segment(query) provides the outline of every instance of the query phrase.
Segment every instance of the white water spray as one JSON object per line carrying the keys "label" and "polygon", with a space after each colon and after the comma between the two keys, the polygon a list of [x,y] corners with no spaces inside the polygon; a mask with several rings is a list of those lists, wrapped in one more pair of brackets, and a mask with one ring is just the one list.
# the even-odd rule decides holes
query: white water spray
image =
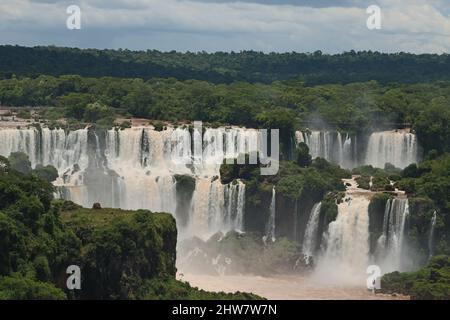
{"label": "white water spray", "polygon": [[403,130],[375,132],[370,135],[364,149],[366,153],[362,159],[357,158],[358,142],[356,136],[345,135],[337,131],[321,131],[314,130],[305,132],[296,131],[295,135],[297,143],[303,142],[308,145],[312,159],[320,157],[337,164],[344,168],[353,168],[359,165],[372,165],[383,169],[386,163],[390,163],[399,168],[403,168],[410,164],[418,162],[418,143],[416,135]]}
{"label": "white water spray", "polygon": [[429,252],[429,258],[430,260],[433,255],[434,251],[434,233],[436,222],[437,217],[437,213],[438,212],[434,211],[431,221],[430,231],[429,236],[428,242]]}
{"label": "white water spray", "polygon": [[383,132],[376,132],[372,133],[369,139],[366,155],[365,164],[372,165],[379,168],[384,168],[385,164],[389,163],[399,168],[404,168],[412,163],[416,163],[418,155],[417,138],[414,134],[402,131],[385,131]]}
{"label": "white water spray", "polygon": [[275,230],[276,224],[275,226],[276,210],[276,195],[275,186],[273,186],[272,192],[272,196],[269,211],[269,215],[268,220],[266,226],[266,233],[265,238],[264,236],[265,241],[270,240],[273,242],[277,241],[276,240],[275,235]]}
{"label": "white water spray", "polygon": [[[195,179],[195,189],[192,201],[189,226],[192,235],[205,236],[218,231],[224,232],[235,229],[243,230],[245,201],[245,186],[241,181],[225,186],[220,183],[220,165],[223,158],[235,158],[242,154],[257,151],[259,135],[257,130],[233,127],[229,128],[207,128],[203,134],[203,144],[193,142],[189,128],[168,128],[162,131],[157,131],[150,127],[134,127],[124,130],[111,129],[106,132],[103,144],[97,134],[86,129],[67,132],[61,129],[0,129],[0,155],[7,157],[13,152],[20,151],[27,154],[33,167],[38,164],[53,165],[59,171],[59,178],[54,184],[59,187],[58,195],[89,208],[95,202],[99,202],[105,207],[113,207],[127,209],[145,209],[168,212],[173,214],[177,212],[177,200],[176,175],[189,175]],[[201,132],[194,132],[194,138],[201,139]],[[92,139],[87,138],[92,133]]]}
{"label": "white water spray", "polygon": [[321,207],[321,202],[314,204],[314,205],[311,211],[309,219],[307,224],[303,242],[302,251],[306,258],[308,263],[309,257],[313,257],[315,254],[315,250],[317,246],[318,234],[319,219]]}
{"label": "white water spray", "polygon": [[354,284],[359,285],[365,281],[366,275],[366,268],[368,264],[369,246],[369,216],[368,211],[370,191],[357,188],[355,179],[344,179],[343,182],[350,185],[347,189],[345,200],[338,204],[338,214],[335,221],[331,222],[326,233],[325,233],[323,242],[325,246],[322,255],[319,257],[317,267],[314,273],[314,277],[320,281],[343,284]]}
{"label": "white water spray", "polygon": [[409,204],[407,198],[395,198],[387,200],[383,221],[383,232],[377,242],[377,251],[376,253],[378,262],[382,269],[383,273],[394,271],[402,271],[402,266],[405,241],[405,224],[409,214]]}

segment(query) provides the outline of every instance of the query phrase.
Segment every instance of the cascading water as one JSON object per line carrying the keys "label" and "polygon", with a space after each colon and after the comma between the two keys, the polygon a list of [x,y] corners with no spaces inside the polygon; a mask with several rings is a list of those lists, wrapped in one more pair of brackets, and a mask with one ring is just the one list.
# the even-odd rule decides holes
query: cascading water
{"label": "cascading water", "polygon": [[228,201],[226,205],[227,207],[227,211],[226,224],[232,229],[240,231],[244,231],[244,222],[245,200],[245,185],[242,181],[238,181],[238,183],[228,185]]}
{"label": "cascading water", "polygon": [[317,247],[318,231],[319,223],[319,219],[321,207],[321,202],[314,204],[314,205],[311,211],[309,219],[307,224],[303,241],[302,251],[306,259],[307,264],[309,262],[309,258],[315,256],[315,251]]}
{"label": "cascading water", "polygon": [[243,221],[245,202],[245,186],[240,180],[228,185],[221,185],[219,168],[223,158],[236,158],[240,155],[256,151],[258,147],[259,131],[242,128],[206,128],[203,134],[196,129],[191,133],[188,128],[169,128],[159,132],[149,127],[135,127],[124,130],[109,129],[102,138],[92,130],[85,129],[67,132],[61,129],[0,129],[0,155],[8,157],[11,152],[21,151],[27,154],[34,168],[37,164],[52,165],[59,171],[59,177],[55,183],[60,197],[73,201],[88,208],[95,202],[99,202],[105,207],[113,207],[127,209],[148,209],[154,211],[165,211],[173,214],[177,213],[177,175],[189,175],[195,179],[195,188],[191,202],[189,215],[192,219],[188,224],[191,235],[206,236],[217,231],[225,232],[233,229],[244,230]]}
{"label": "cascading water", "polygon": [[428,242],[429,254],[429,258],[430,260],[433,255],[434,251],[434,233],[436,222],[437,217],[437,213],[438,212],[434,211],[431,221],[429,237]]}
{"label": "cascading water", "polygon": [[276,196],[275,185],[272,190],[272,196],[270,205],[269,210],[269,215],[268,220],[266,226],[266,234],[264,238],[264,241],[271,240],[269,241],[275,242],[276,238],[275,237],[275,230],[276,224],[275,226],[276,210]]}
{"label": "cascading water", "polygon": [[403,131],[385,131],[381,132],[375,132],[370,135],[366,155],[365,164],[371,165],[375,167],[384,168],[385,164],[389,163],[399,168],[404,168],[410,164],[417,162],[418,155],[417,136],[411,133]]}
{"label": "cascading water", "polygon": [[[407,258],[406,229],[409,212],[408,200],[403,194],[387,201],[383,218],[383,227],[381,236],[377,240],[374,255],[370,255],[369,211],[368,213],[370,200],[374,192],[358,188],[354,177],[350,179],[342,179],[347,188],[344,200],[338,204],[338,214],[335,221],[330,223],[322,241],[323,247],[313,276],[319,281],[334,282],[347,285],[361,285],[367,278],[366,269],[370,263],[380,267],[382,274],[394,271],[401,271],[411,266]],[[307,244],[306,237],[309,227],[307,227],[304,246]],[[311,213],[310,221],[314,218]]]}
{"label": "cascading water", "polygon": [[83,187],[83,177],[82,173],[88,166],[89,161],[88,152],[88,132],[86,129],[74,131],[67,134],[64,130],[60,129],[51,130],[47,128],[43,128],[39,130],[34,128],[20,130],[16,129],[0,129],[0,155],[7,157],[13,152],[22,152],[28,155],[33,169],[37,164],[54,166],[60,174],[59,178],[53,183],[57,186],[69,186],[73,188],[73,194],[69,198],[79,203],[83,203],[83,199],[86,199],[86,191]]}
{"label": "cascading water", "polygon": [[305,143],[309,146],[311,154],[313,158],[319,157],[327,159],[331,159],[332,152],[330,148],[333,144],[331,132],[325,131],[312,131],[305,135],[304,138]]}
{"label": "cascading water", "polygon": [[54,166],[59,172],[64,171],[72,167],[76,164],[82,169],[86,168],[88,164],[87,148],[88,146],[88,137],[86,129],[74,131],[66,134],[64,130],[60,129],[51,130],[47,128],[39,130],[33,128],[29,129],[0,129],[0,155],[8,157],[13,152],[22,152],[28,155],[33,168],[38,164]]}
{"label": "cascading water", "polygon": [[343,134],[339,132],[325,131],[315,131],[301,132],[297,131],[295,135],[297,143],[303,142],[308,145],[312,158],[320,157],[332,162],[336,163],[345,168],[351,168],[355,166],[357,161],[356,159],[354,146],[356,146],[356,137],[352,138],[347,134],[343,139]]}
{"label": "cascading water", "polygon": [[25,153],[29,155],[30,162],[34,165],[37,163],[38,159],[39,153],[37,149],[38,143],[38,138],[37,131],[34,129],[19,130],[15,129],[2,129],[0,132],[0,155],[8,157],[10,153],[19,151]]}
{"label": "cascading water", "polygon": [[386,163],[390,163],[399,168],[403,168],[410,164],[418,162],[418,144],[416,135],[404,130],[373,132],[369,137],[366,146],[364,146],[365,153],[365,157],[358,157],[358,141],[356,136],[344,135],[337,131],[320,131],[314,130],[305,132],[296,131],[295,135],[297,143],[303,142],[307,144],[310,149],[310,153],[313,158],[321,157],[329,161],[340,165],[341,167],[350,169],[360,165],[372,165],[376,167],[384,168]]}
{"label": "cascading water", "polygon": [[368,191],[357,188],[354,180],[348,180],[344,179],[344,182],[351,184],[346,193],[345,200],[338,205],[338,214],[335,221],[331,222],[328,227],[328,231],[325,233],[323,241],[325,245],[323,254],[319,257],[317,266],[314,275],[319,281],[334,282],[349,284],[360,284],[366,277],[366,268],[368,263],[369,247],[369,217],[368,210],[369,202]]}
{"label": "cascading water", "polygon": [[[243,220],[245,201],[245,184],[240,181],[226,185],[223,185],[217,180],[210,185],[209,194],[207,198],[207,211],[203,213],[207,215],[208,226],[207,231],[210,233],[214,233],[219,231],[224,232],[231,230],[243,231]],[[203,196],[200,193],[199,196]]]}
{"label": "cascading water", "polygon": [[[137,127],[132,129],[118,131],[113,129],[108,131],[105,138],[106,144],[104,153],[108,164],[108,169],[113,170],[118,176],[119,184],[121,192],[117,198],[120,199],[118,207],[129,209],[148,209],[154,211],[163,211],[173,213],[176,211],[176,181],[171,171],[169,159],[170,155],[170,140],[172,131],[170,130],[159,132],[147,128]],[[179,174],[190,172],[187,169]],[[106,203],[108,206],[113,204]]]}
{"label": "cascading water", "polygon": [[376,255],[377,263],[379,263],[383,273],[394,271],[402,271],[402,261],[404,249],[405,230],[405,226],[409,213],[409,206],[407,198],[395,198],[387,200],[383,221],[383,232],[377,242],[377,250]]}

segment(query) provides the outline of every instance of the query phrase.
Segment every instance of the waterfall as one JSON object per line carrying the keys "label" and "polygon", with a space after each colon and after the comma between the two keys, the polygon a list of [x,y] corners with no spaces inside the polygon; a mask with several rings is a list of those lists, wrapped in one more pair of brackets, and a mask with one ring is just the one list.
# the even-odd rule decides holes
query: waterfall
{"label": "waterfall", "polygon": [[28,155],[33,168],[38,164],[54,166],[58,171],[64,171],[76,164],[83,169],[87,167],[88,163],[87,146],[88,146],[87,137],[87,129],[79,130],[66,134],[64,130],[60,129],[51,130],[47,128],[39,130],[33,128],[28,129],[0,129],[0,155],[7,157],[13,152],[22,152]]}
{"label": "waterfall", "polygon": [[245,201],[245,184],[240,181],[235,182],[237,183],[232,183],[225,186],[224,193],[225,202],[224,203],[223,211],[218,217],[224,217],[215,223],[214,228],[219,229],[222,231],[236,230],[243,231],[243,220]]}
{"label": "waterfall", "polygon": [[297,144],[303,142],[308,145],[312,159],[320,157],[337,164],[344,168],[350,169],[360,165],[372,165],[376,167],[384,168],[385,163],[390,163],[399,168],[403,168],[410,164],[418,162],[418,144],[416,135],[403,130],[375,132],[370,135],[367,141],[367,145],[362,147],[365,151],[364,157],[358,158],[358,141],[356,136],[352,136],[336,131],[323,131],[313,130],[303,132],[297,131],[295,134]]}
{"label": "waterfall", "polygon": [[267,239],[272,240],[270,241],[275,242],[276,238],[275,237],[275,230],[276,224],[275,226],[276,210],[276,195],[275,186],[273,186],[272,192],[272,196],[270,205],[269,210],[269,215],[268,220],[266,226],[266,234],[264,238],[265,242]]}
{"label": "waterfall", "polygon": [[72,186],[76,189],[73,198],[79,200],[83,199],[84,191],[82,187],[83,179],[81,172],[88,167],[88,133],[85,129],[67,133],[61,129],[52,130],[45,128],[39,130],[35,128],[28,129],[0,129],[0,155],[7,157],[13,152],[22,152],[28,155],[30,161],[33,168],[39,164],[44,165],[53,165],[61,175],[54,184],[58,186],[64,185]]}
{"label": "waterfall", "polygon": [[332,153],[331,146],[333,145],[332,136],[331,132],[325,131],[311,131],[310,133],[305,135],[304,140],[310,149],[311,156],[314,158],[319,157],[330,160]]}
{"label": "waterfall", "polygon": [[403,131],[384,131],[382,132],[375,132],[370,135],[367,148],[365,163],[376,167],[383,168],[387,162],[399,168],[404,168],[412,163],[417,163],[418,153],[417,138],[414,134]]}
{"label": "waterfall", "polygon": [[[172,130],[158,132],[148,128],[137,127],[118,131],[114,129],[108,131],[105,138],[106,144],[104,153],[108,164],[108,169],[112,170],[118,175],[120,191],[119,199],[120,199],[118,207],[135,210],[140,209],[148,209],[154,211],[162,211],[175,214],[176,208],[176,181],[173,174],[170,160],[171,152],[171,136]],[[187,174],[191,171],[184,166],[184,170],[177,170],[178,174]],[[177,132],[174,132],[175,144],[179,142]]]}
{"label": "waterfall", "polygon": [[430,260],[433,255],[434,243],[433,244],[434,238],[434,233],[437,216],[437,212],[435,211],[434,211],[431,221],[429,237],[428,242],[429,254],[429,258]]}
{"label": "waterfall", "polygon": [[376,255],[382,269],[383,273],[391,271],[398,271],[402,270],[402,263],[404,244],[405,225],[409,212],[408,198],[394,198],[387,201],[384,214],[383,223],[383,229],[382,234],[377,241],[377,249]]}
{"label": "waterfall", "polygon": [[234,225],[234,229],[241,231],[241,232],[244,231],[244,222],[245,202],[245,185],[243,182],[239,181],[239,183],[237,187],[238,190],[237,195],[237,201],[236,216]]}
{"label": "waterfall", "polygon": [[[220,174],[220,166],[224,158],[235,158],[242,154],[257,150],[258,140],[257,130],[238,128],[207,128],[203,135],[203,144],[192,142],[191,135],[188,128],[172,128],[159,132],[147,127],[135,127],[120,131],[112,130],[108,131],[105,154],[110,168],[120,176],[123,182],[121,201],[122,207],[131,209],[146,208],[155,211],[165,211],[175,214],[177,203],[175,174],[193,176],[196,181],[189,215],[188,230],[183,230],[188,234],[206,237],[218,231],[225,232],[236,229],[243,230],[243,221],[245,202],[245,185],[242,181],[223,186],[218,178]],[[194,131],[194,138],[200,138],[200,132]],[[197,160],[192,163],[192,159]]]}
{"label": "waterfall", "polygon": [[345,139],[343,145],[341,153],[341,159],[339,163],[343,168],[347,168],[348,169],[352,168],[357,165],[356,153],[357,147],[357,140],[356,136],[352,139],[349,134],[347,134]]}
{"label": "waterfall", "polygon": [[302,251],[307,260],[307,264],[309,261],[309,257],[313,257],[315,255],[315,251],[317,246],[319,219],[321,207],[321,202],[315,204],[312,208],[307,224],[305,233],[303,241]]}
{"label": "waterfall", "polygon": [[245,206],[245,184],[240,181],[226,185],[221,184],[217,179],[213,181],[208,178],[202,178],[197,180],[192,203],[190,223],[190,234],[194,234],[206,238],[219,231],[225,233],[231,230],[237,230],[242,231],[244,228],[243,222]]}
{"label": "waterfall", "polygon": [[195,179],[195,189],[192,197],[188,225],[193,235],[205,236],[217,231],[244,230],[245,186],[242,180],[223,186],[220,181],[220,166],[224,158],[234,159],[241,155],[258,150],[259,134],[258,130],[234,127],[206,128],[201,133],[195,128],[192,133],[188,127],[168,128],[162,131],[157,131],[150,127],[141,126],[121,130],[113,129],[100,133],[86,129],[67,132],[61,129],[36,128],[22,129],[0,129],[0,155],[7,157],[13,152],[19,151],[27,154],[33,167],[38,164],[55,166],[59,173],[59,178],[54,183],[58,188],[56,195],[90,208],[94,202],[99,202],[104,207],[113,207],[133,210],[144,209],[169,212],[175,215],[177,211],[177,200],[176,175],[188,175]]}
{"label": "waterfall", "polygon": [[300,131],[296,131],[295,134],[295,140],[296,144],[302,143],[300,142],[306,143],[304,135],[304,133]]}
{"label": "waterfall", "polygon": [[[210,195],[211,183],[210,179],[197,179],[195,189],[193,196],[192,207],[190,212],[189,225],[189,234],[203,235],[208,234],[209,228],[208,215]],[[212,201],[217,201],[220,199],[217,198]]]}
{"label": "waterfall", "polygon": [[31,163],[34,167],[38,161],[39,154],[38,153],[38,148],[39,140],[38,131],[35,129],[27,129],[23,130],[11,129],[2,129],[0,132],[0,155],[7,157],[13,152],[19,151],[28,154]]}
{"label": "waterfall", "polygon": [[356,160],[354,154],[354,146],[356,145],[347,133],[343,139],[343,134],[337,131],[334,132],[330,131],[320,131],[315,130],[302,133],[298,131],[295,134],[297,144],[298,143],[303,142],[308,145],[312,159],[319,157],[326,159],[328,161],[336,163],[345,168],[351,168],[356,166]]}
{"label": "waterfall", "polygon": [[368,212],[369,200],[365,195],[356,193],[347,193],[346,197],[350,201],[344,201],[338,205],[338,214],[336,220],[330,223],[324,239],[325,246],[323,254],[319,258],[315,274],[318,280],[330,282],[335,281],[349,283],[361,283],[366,277],[366,268],[368,263],[369,245],[369,217]]}

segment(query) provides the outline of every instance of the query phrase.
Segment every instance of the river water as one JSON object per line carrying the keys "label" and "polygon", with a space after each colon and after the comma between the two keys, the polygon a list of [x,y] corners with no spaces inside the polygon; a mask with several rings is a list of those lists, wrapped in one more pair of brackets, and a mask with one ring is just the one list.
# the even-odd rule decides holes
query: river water
{"label": "river water", "polygon": [[367,290],[363,285],[359,287],[355,286],[339,286],[326,284],[316,281],[305,276],[289,275],[267,277],[247,275],[233,275],[219,276],[188,274],[183,274],[179,273],[177,277],[180,280],[189,282],[193,286],[209,291],[215,291],[234,292],[238,291],[245,292],[251,292],[271,300],[406,300],[410,298],[403,296],[394,296],[386,294],[375,294]]}

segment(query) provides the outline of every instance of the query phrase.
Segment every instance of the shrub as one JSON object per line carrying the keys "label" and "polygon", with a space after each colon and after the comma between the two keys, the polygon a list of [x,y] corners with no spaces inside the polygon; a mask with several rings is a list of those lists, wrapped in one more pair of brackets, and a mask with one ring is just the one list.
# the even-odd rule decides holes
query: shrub
{"label": "shrub", "polygon": [[15,275],[6,277],[0,278],[0,300],[64,300],[68,298],[62,290],[57,288],[52,284],[38,281],[30,278]]}

